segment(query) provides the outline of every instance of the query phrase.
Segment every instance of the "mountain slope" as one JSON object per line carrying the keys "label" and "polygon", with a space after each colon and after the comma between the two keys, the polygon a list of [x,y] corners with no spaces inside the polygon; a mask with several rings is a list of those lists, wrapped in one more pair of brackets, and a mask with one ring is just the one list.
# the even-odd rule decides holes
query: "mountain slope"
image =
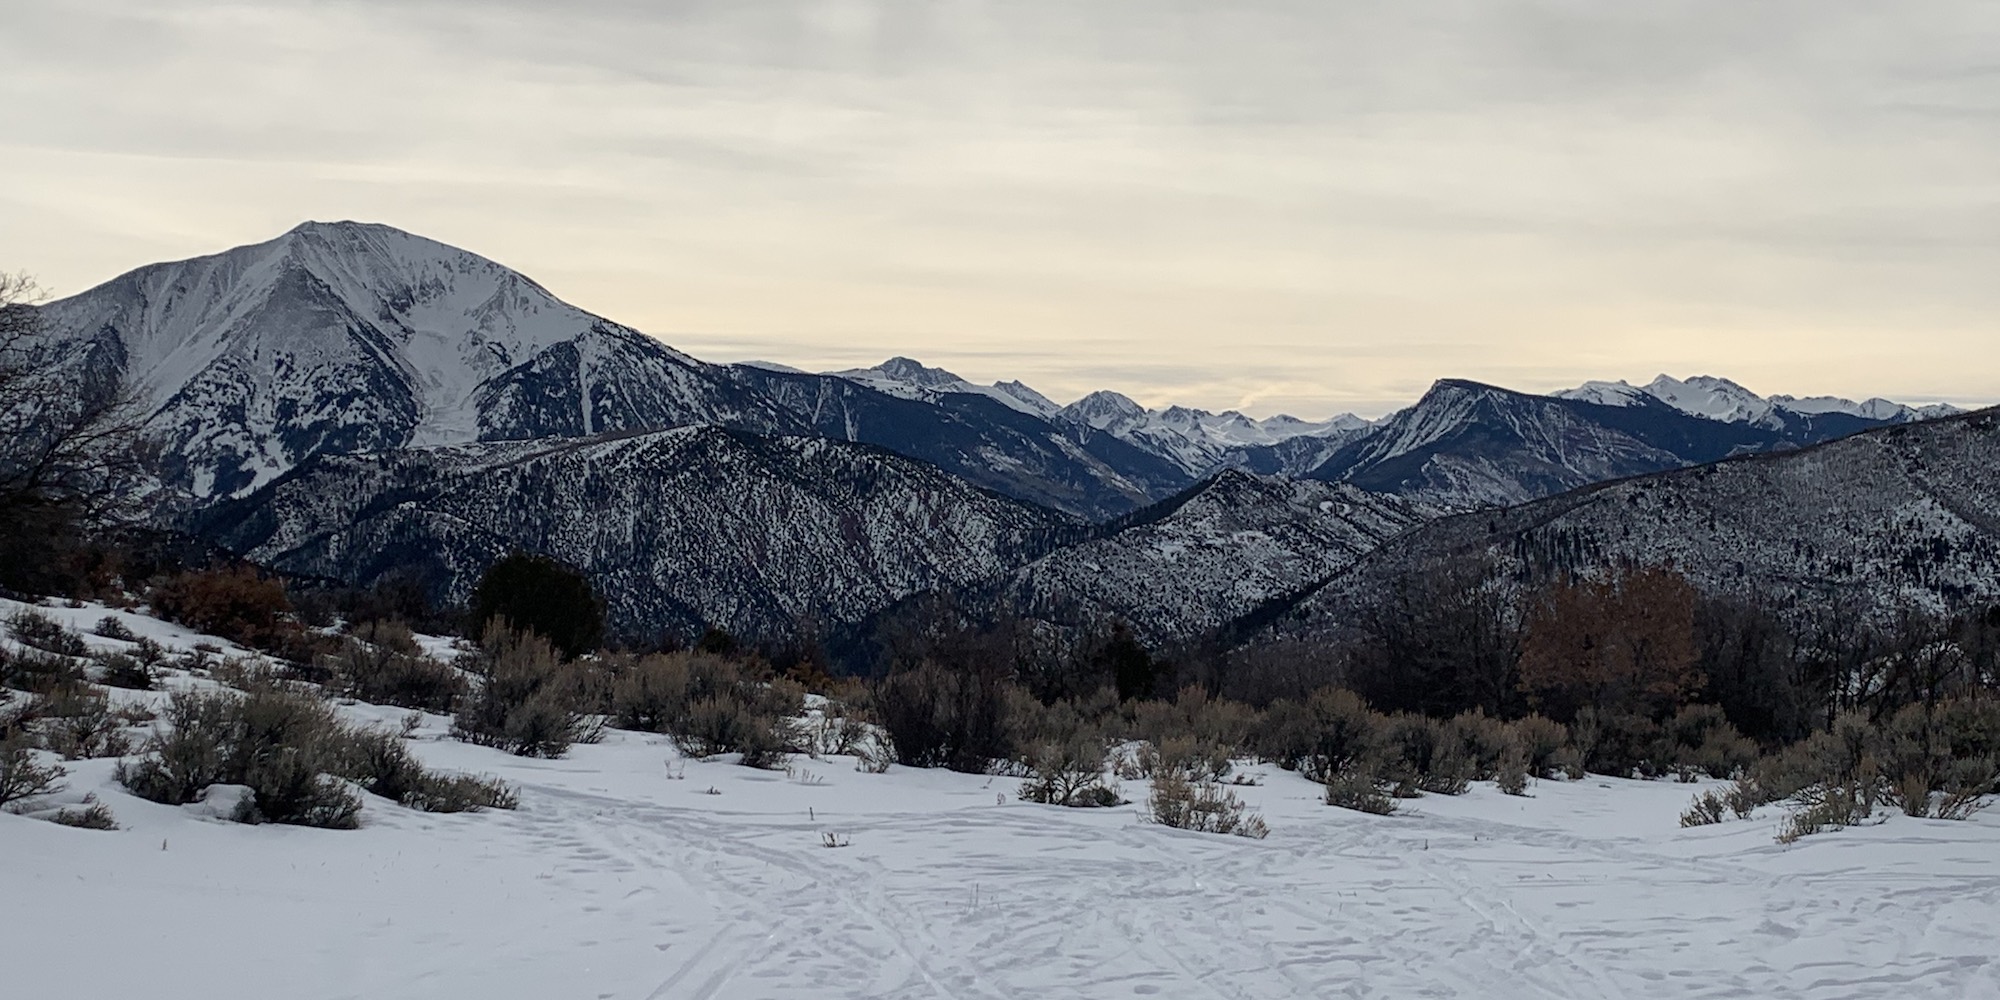
{"label": "mountain slope", "polygon": [[791,421],[717,370],[555,298],[534,282],[490,260],[384,226],[354,223],[306,223],[273,240],[205,257],[145,267],[42,309],[44,327],[58,357],[109,359],[135,385],[147,409],[146,428],[165,444],[169,478],[200,496],[241,494],[313,455],[442,443],[593,433],[706,421],[773,431],[791,429]]}
{"label": "mountain slope", "polygon": [[1359,603],[1385,592],[1398,577],[1432,564],[1487,565],[1494,579],[1534,582],[1567,572],[1588,573],[1635,565],[1670,565],[1705,592],[1753,600],[1780,610],[1797,606],[1839,607],[1885,616],[1904,606],[1938,608],[2000,599],[2000,432],[2000,409],[1882,428],[1803,450],[1751,457],[1602,484],[1506,510],[1477,512],[1435,521],[1377,549],[1299,605],[1293,624],[1310,630],[1334,628]]}
{"label": "mountain slope", "polygon": [[1258,420],[1232,410],[1218,413],[1180,406],[1149,410],[1120,393],[1100,389],[1062,407],[1018,380],[979,386],[949,371],[925,366],[907,357],[894,357],[874,367],[828,373],[889,394],[949,406],[954,398],[980,396],[1065,427],[1108,435],[1179,469],[1182,485],[1227,467],[1263,473],[1304,473],[1333,448],[1326,442],[1345,440],[1367,431],[1370,423],[1349,413],[1321,421],[1308,421],[1282,414]]}
{"label": "mountain slope", "polygon": [[1521,393],[1463,380],[1441,380],[1414,406],[1383,420],[1373,433],[1341,447],[1310,474],[1315,478],[1352,483],[1370,490],[1412,496],[1459,507],[1507,506],[1597,482],[1822,441],[1869,426],[1852,418],[1773,427],[1696,417],[1644,394],[1620,406]]}
{"label": "mountain slope", "polygon": [[1428,518],[1433,512],[1410,500],[1369,493],[1349,485],[1265,478],[1228,470],[1186,493],[1101,529],[1096,538],[1057,550],[1016,571],[1001,587],[1004,603],[1027,616],[1076,622],[1115,616],[1129,623],[1141,639],[1153,644],[1196,637],[1281,596],[1296,593],[1336,573],[1385,540]]}
{"label": "mountain slope", "polygon": [[705,426],[620,437],[411,449],[385,454],[317,457],[261,491],[213,510],[198,528],[252,561],[284,571],[367,585],[390,574],[414,572],[439,600],[462,601],[491,560],[517,549],[550,555],[588,573],[608,601],[611,622],[619,632],[641,638],[697,632],[709,624],[752,638],[784,636],[799,628],[855,620],[915,591],[956,587],[1012,570],[1075,532],[1073,524],[1047,511],[980,490],[931,466],[875,448],[814,438],[765,438]]}
{"label": "mountain slope", "polygon": [[1728,378],[1700,375],[1683,380],[1662,374],[1646,385],[1636,387],[1625,382],[1592,381],[1573,389],[1558,391],[1551,396],[1610,405],[1633,405],[1650,396],[1688,414],[1728,422],[1743,422],[1780,430],[1804,418],[1853,417],[1869,425],[1920,420],[1957,414],[1964,411],[1945,403],[1916,408],[1875,397],[1860,403],[1829,396],[1802,398],[1779,394],[1764,398]]}
{"label": "mountain slope", "polygon": [[1094,520],[1122,515],[1184,488],[1192,481],[1178,467],[1106,433],[1054,422],[985,394],[949,392],[918,395],[885,393],[857,380],[738,366],[735,377],[792,415],[805,429],[831,438],[872,444],[937,465],[974,483],[1025,500]]}

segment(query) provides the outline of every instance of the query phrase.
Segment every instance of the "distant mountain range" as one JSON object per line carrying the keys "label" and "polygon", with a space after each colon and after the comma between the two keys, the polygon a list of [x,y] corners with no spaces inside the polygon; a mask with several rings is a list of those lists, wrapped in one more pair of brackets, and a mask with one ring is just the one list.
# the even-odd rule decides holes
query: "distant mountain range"
{"label": "distant mountain range", "polygon": [[1991,409],[1961,416],[1880,428],[1809,448],[1737,459],[1595,485],[1503,510],[1478,511],[1432,521],[1370,551],[1292,604],[1279,629],[1302,634],[1338,633],[1363,607],[1434,567],[1478,568],[1498,586],[1532,586],[1568,574],[1591,576],[1634,566],[1670,566],[1704,592],[1757,604],[1781,614],[1841,615],[1856,623],[1885,620],[1906,611],[1933,612],[2000,602],[2000,410]]}
{"label": "distant mountain range", "polygon": [[47,363],[132,383],[165,456],[158,514],[283,570],[365,584],[399,572],[419,576],[441,600],[461,599],[490,558],[515,548],[547,553],[589,570],[608,593],[618,625],[636,635],[720,625],[757,637],[860,620],[924,589],[976,593],[1037,615],[1122,617],[1153,641],[1186,639],[1342,576],[1378,544],[1425,533],[1427,519],[1450,510],[1510,507],[1602,482],[1799,447],[1945,415],[1949,408],[1756,395],[1723,378],[1592,383],[1545,397],[1447,378],[1410,407],[1373,422],[1349,415],[1318,421],[1142,405],[1107,390],[1061,405],[1017,381],[982,386],[904,357],[868,368],[815,374],[768,363],[713,365],[556,299],[534,281],[479,256],[381,225],[309,222],[265,243],[141,269],[41,309]]}

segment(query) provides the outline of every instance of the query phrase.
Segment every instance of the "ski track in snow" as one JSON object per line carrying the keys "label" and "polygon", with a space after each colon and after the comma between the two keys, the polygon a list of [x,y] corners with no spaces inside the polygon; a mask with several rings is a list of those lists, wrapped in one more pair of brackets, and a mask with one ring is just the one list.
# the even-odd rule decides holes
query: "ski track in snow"
{"label": "ski track in snow", "polygon": [[[68,800],[94,791],[125,828],[104,834],[0,813],[0,980],[7,996],[144,996],[150,998],[582,998],[586,1000],[1192,998],[1451,997],[1755,998],[2000,997],[1991,931],[2000,915],[2000,823],[1989,813],[1961,823],[1901,818],[1777,846],[1776,813],[1685,831],[1675,820],[1698,785],[1621,781],[1541,782],[1523,799],[1478,784],[1466,797],[1422,797],[1389,818],[1332,809],[1297,775],[1261,767],[1265,784],[1237,789],[1273,826],[1265,841],[1192,834],[1140,823],[1138,806],[1072,811],[1016,802],[1014,779],[895,768],[885,776],[857,773],[847,758],[799,762],[817,781],[712,761],[687,763],[678,781],[662,765],[675,755],[663,737],[620,732],[557,761],[522,760],[441,738],[448,720],[430,716],[412,747],[434,766],[500,775],[521,790],[521,810],[438,817],[370,799],[358,832],[239,826],[134,799],[116,786],[110,761],[72,762]],[[122,617],[173,646],[200,638],[136,616]],[[402,711],[350,704],[351,717],[392,724]],[[50,611],[88,625],[103,609]],[[824,848],[823,831],[850,839],[846,848]]]}

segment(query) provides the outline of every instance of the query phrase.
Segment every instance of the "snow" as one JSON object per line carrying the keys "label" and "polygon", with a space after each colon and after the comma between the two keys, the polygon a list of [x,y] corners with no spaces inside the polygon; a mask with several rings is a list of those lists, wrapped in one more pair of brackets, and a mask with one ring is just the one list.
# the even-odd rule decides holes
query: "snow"
{"label": "snow", "polygon": [[1347,413],[1316,422],[1281,414],[1257,421],[1235,410],[1216,413],[1180,406],[1152,410],[1117,392],[1099,389],[1063,407],[1019,380],[977,385],[943,369],[928,367],[906,357],[894,357],[877,366],[826,373],[902,398],[933,401],[941,394],[985,395],[1019,411],[1048,420],[1101,430],[1154,455],[1168,459],[1191,476],[1202,477],[1231,465],[1236,453],[1244,449],[1272,445],[1298,437],[1330,437],[1368,430],[1371,422]]}
{"label": "snow", "polygon": [[1813,415],[1836,413],[1887,422],[1902,422],[1948,416],[1964,411],[1945,403],[1914,407],[1875,397],[1862,402],[1831,396],[1796,397],[1782,394],[1763,397],[1726,378],[1701,375],[1682,380],[1662,373],[1645,386],[1634,386],[1624,381],[1588,381],[1575,388],[1553,392],[1552,396],[1606,405],[1623,406],[1638,405],[1649,396],[1687,413],[1721,421],[1769,425],[1775,422],[1773,411],[1779,408],[1796,414]]}
{"label": "snow", "polygon": [[824,373],[829,376],[846,379],[890,395],[925,401],[934,401],[941,395],[978,395],[992,399],[1017,411],[1048,419],[1059,413],[1059,407],[1038,392],[1018,381],[981,385],[970,382],[946,370],[928,367],[907,357],[896,357],[871,368],[855,369]]}
{"label": "snow", "polygon": [[[1015,801],[1013,779],[907,769],[860,774],[848,759],[801,760],[791,775],[678,758],[662,736],[621,733],[555,761],[520,759],[442,738],[447,719],[426,716],[412,748],[431,765],[501,776],[522,791],[519,811],[434,816],[371,800],[356,832],[242,825],[216,820],[217,803],[168,808],[125,795],[106,761],[72,762],[67,801],[92,792],[117,815],[119,831],[86,831],[0,813],[0,893],[10,914],[0,953],[9,995],[177,998],[507,998],[1136,997],[1952,997],[2000,997],[1990,930],[2000,918],[2000,823],[1989,813],[1964,822],[1895,818],[1779,846],[1771,808],[1748,820],[1682,830],[1675,819],[1699,785],[1605,779],[1538,783],[1521,799],[1480,784],[1464,797],[1425,796],[1388,818],[1332,809],[1296,774],[1253,766],[1263,784],[1236,789],[1272,826],[1264,841],[1184,833],[1140,822],[1138,806],[1076,811]],[[355,704],[341,709],[357,719],[392,723],[402,711]],[[164,626],[175,643],[202,639]]]}

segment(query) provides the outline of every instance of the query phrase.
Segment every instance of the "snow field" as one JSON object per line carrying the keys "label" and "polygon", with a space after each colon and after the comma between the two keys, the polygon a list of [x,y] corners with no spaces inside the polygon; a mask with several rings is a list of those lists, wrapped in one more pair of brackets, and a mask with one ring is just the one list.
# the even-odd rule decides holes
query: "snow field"
{"label": "snow field", "polygon": [[[1016,779],[905,769],[860,774],[850,759],[800,760],[790,776],[714,761],[681,761],[663,736],[617,732],[556,761],[519,759],[446,739],[447,718],[427,715],[413,748],[428,765],[498,775],[521,790],[520,811],[433,816],[371,798],[356,832],[241,826],[133,798],[115,784],[112,761],[71,762],[69,799],[91,792],[112,809],[123,829],[98,833],[0,814],[0,978],[6,997],[289,998],[611,998],[1478,997],[2000,997],[1993,929],[2000,919],[2000,823],[1906,819],[1775,845],[1778,810],[1695,830],[1675,823],[1697,786],[1607,779],[1538,783],[1521,799],[1480,784],[1464,797],[1427,796],[1384,818],[1323,806],[1317,786],[1273,767],[1251,767],[1264,784],[1235,790],[1272,825],[1266,841],[1185,833],[1139,822],[1140,806],[1077,811],[1016,802]],[[206,640],[136,615],[133,629],[175,647]],[[407,711],[349,704],[352,718],[394,725]],[[43,609],[88,629],[104,609]],[[1144,782],[1125,782],[1125,795],[1143,802]]]}

